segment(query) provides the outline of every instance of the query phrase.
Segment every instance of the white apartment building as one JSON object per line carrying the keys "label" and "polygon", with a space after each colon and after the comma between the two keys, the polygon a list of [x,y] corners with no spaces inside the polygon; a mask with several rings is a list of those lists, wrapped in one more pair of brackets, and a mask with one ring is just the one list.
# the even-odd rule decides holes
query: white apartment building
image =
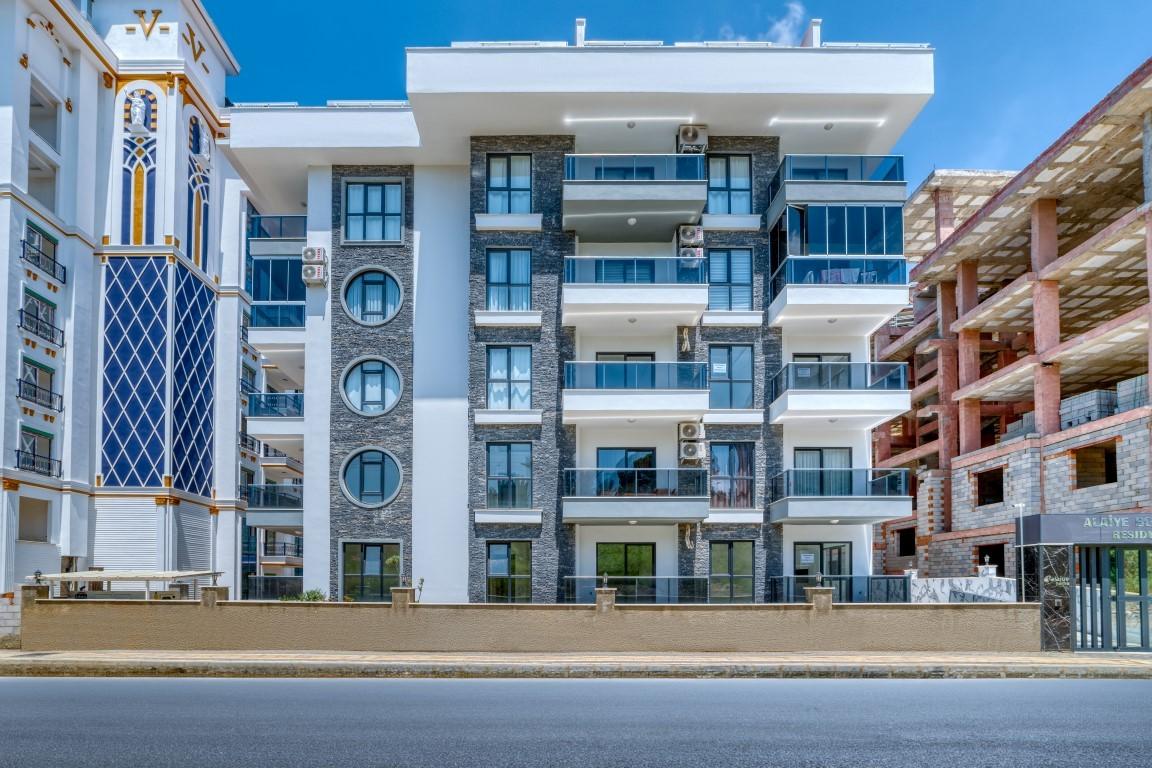
{"label": "white apartment building", "polygon": [[146,13],[114,0],[85,9],[54,0],[15,0],[0,8],[0,36],[20,56],[1,62],[0,215],[6,263],[0,538],[0,594],[13,592],[30,574],[83,568],[215,570],[236,595],[264,599],[314,588],[337,600],[389,600],[389,588],[411,579],[425,601],[584,601],[604,581],[635,601],[785,601],[817,574],[836,578],[840,599],[864,599],[874,587],[872,525],[911,514],[906,472],[871,467],[870,430],[910,407],[904,366],[871,362],[868,337],[909,302],[900,211],[906,193],[901,158],[887,154],[933,92],[933,52],[926,46],[825,43],[815,20],[801,45],[586,40],[579,21],[575,43],[460,43],[407,52],[407,102],[224,105],[225,80],[238,66],[197,0],[162,2]]}

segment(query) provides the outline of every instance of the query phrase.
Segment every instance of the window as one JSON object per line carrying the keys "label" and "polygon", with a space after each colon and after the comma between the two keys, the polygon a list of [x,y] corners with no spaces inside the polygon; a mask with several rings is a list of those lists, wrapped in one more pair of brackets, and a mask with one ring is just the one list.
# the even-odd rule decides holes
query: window
{"label": "window", "polygon": [[59,103],[41,86],[37,82],[33,81],[30,88],[29,115],[29,124],[32,131],[49,146],[54,150],[59,151]]}
{"label": "window", "polygon": [[599,447],[597,451],[597,473],[596,496],[646,496],[658,494],[662,491],[668,492],[667,485],[668,480],[664,479],[665,488],[660,488],[661,482],[660,474],[656,467],[656,448],[611,448]]}
{"label": "window", "polygon": [[342,598],[358,602],[391,602],[391,588],[400,586],[401,559],[400,545],[396,543],[368,543],[344,542],[343,547],[343,559]]}
{"label": "window", "polygon": [[710,249],[708,253],[709,283],[709,310],[717,310],[748,311],[752,310],[752,251],[748,249],[736,249],[724,250]]}
{"label": "window", "polygon": [[377,270],[370,270],[359,273],[348,282],[344,295],[345,308],[350,316],[361,323],[369,325],[380,325],[392,319],[398,311],[401,303],[401,292],[398,282],[388,273]]}
{"label": "window", "polygon": [[754,457],[755,444],[751,442],[725,443],[711,442],[710,493],[710,507],[721,509],[754,509],[755,476]]}
{"label": "window", "polygon": [[399,376],[392,366],[380,359],[369,359],[356,364],[346,373],[343,386],[346,399],[352,409],[365,414],[373,415],[385,413],[395,405],[400,396],[401,388]]}
{"label": "window", "polygon": [[754,603],[754,541],[711,541],[710,549],[709,601],[717,603]]}
{"label": "window", "polygon": [[901,206],[879,205],[810,205],[805,208],[793,206],[788,209],[787,226],[787,253],[792,256],[846,255],[851,256],[903,256],[903,215]]}
{"label": "window", "polygon": [[532,501],[532,447],[530,443],[489,443],[487,447],[487,507],[494,509],[530,508]]}
{"label": "window", "polygon": [[707,211],[711,214],[750,214],[752,202],[751,195],[751,159],[749,155],[709,155],[708,160],[708,196]]}
{"label": "window", "polygon": [[22,257],[48,274],[60,280],[64,280],[65,276],[64,268],[56,262],[58,243],[55,239],[45,233],[30,222],[26,222],[22,253]]}
{"label": "window", "polygon": [[18,394],[22,399],[49,407],[57,408],[56,398],[53,393],[54,371],[46,366],[26,358],[22,358],[20,379],[18,383]]}
{"label": "window", "polygon": [[488,409],[513,410],[525,410],[531,408],[531,370],[532,348],[528,346],[489,346],[487,350],[487,405]]}
{"label": "window", "polygon": [[487,594],[486,601],[490,603],[530,603],[532,598],[531,579],[531,542],[524,541],[514,542],[490,542],[487,546]]}
{"label": "window", "polygon": [[1003,503],[1004,499],[1004,467],[999,467],[974,474],[978,506]]}
{"label": "window", "polygon": [[1073,463],[1075,470],[1075,485],[1077,489],[1085,488],[1117,482],[1117,454],[1115,442],[1101,444],[1083,447],[1072,451]]}
{"label": "window", "polygon": [[396,462],[389,454],[377,449],[367,449],[355,454],[346,462],[343,472],[343,482],[345,493],[354,501],[363,505],[380,506],[392,500],[399,491],[400,481],[400,471]]}
{"label": "window", "polygon": [[531,173],[532,159],[530,154],[489,154],[487,164],[487,212],[491,214],[522,214],[531,212]]}
{"label": "window", "polygon": [[52,453],[53,435],[25,427],[21,429],[18,456],[18,464],[20,469],[48,476],[55,476],[59,475],[58,463],[52,459]]}
{"label": "window", "polygon": [[606,575],[610,576],[652,577],[655,571],[655,543],[625,543],[597,542],[596,547],[596,576]]}
{"label": "window", "polygon": [[49,501],[20,497],[19,505],[18,540],[32,542],[49,542],[50,506]]}
{"label": "window", "polygon": [[795,448],[794,455],[791,490],[789,496],[853,496],[853,477],[851,448]]}
{"label": "window", "polygon": [[379,183],[347,183],[346,188],[346,207],[344,241],[380,242],[399,242],[402,238],[402,212],[403,186],[400,182]]}
{"label": "window", "polygon": [[20,320],[21,327],[42,338],[58,345],[63,344],[63,332],[55,326],[56,318],[56,305],[33,292],[25,290],[24,294]]}
{"label": "window", "polygon": [[999,542],[998,544],[978,545],[975,549],[975,554],[978,566],[988,565],[996,566],[996,575],[1000,577],[1005,577],[1005,544]]}
{"label": "window", "polygon": [[916,547],[916,530],[914,527],[902,528],[896,532],[897,540],[897,557],[911,557],[916,556],[917,552]]}
{"label": "window", "polygon": [[303,282],[301,273],[302,259],[297,257],[273,257],[269,258],[252,258],[249,290],[255,302],[304,302],[306,298],[306,287]]}
{"label": "window", "polygon": [[40,151],[30,147],[28,154],[28,193],[47,209],[56,213],[57,203],[57,184],[58,166]]}
{"label": "window", "polygon": [[531,307],[531,250],[488,250],[487,255],[487,280],[486,309],[490,311],[528,311]]}
{"label": "window", "polygon": [[709,407],[713,409],[747,409],[753,407],[753,347],[749,345],[712,345],[709,349],[709,378],[710,400]]}

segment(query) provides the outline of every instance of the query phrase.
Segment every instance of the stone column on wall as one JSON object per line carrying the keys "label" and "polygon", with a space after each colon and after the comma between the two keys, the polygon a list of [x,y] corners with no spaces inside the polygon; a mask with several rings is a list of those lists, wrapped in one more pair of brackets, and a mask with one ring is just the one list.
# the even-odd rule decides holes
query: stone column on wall
{"label": "stone column on wall", "polygon": [[1073,547],[1069,545],[1039,545],[1023,547],[1023,577],[1021,585],[1021,597],[1026,602],[1039,602],[1041,606],[1041,648],[1046,651],[1072,651],[1074,626],[1073,613]]}
{"label": "stone column on wall", "polygon": [[19,499],[19,483],[9,479],[3,479],[3,490],[0,494],[0,595],[16,591],[15,558],[15,551],[17,535]]}

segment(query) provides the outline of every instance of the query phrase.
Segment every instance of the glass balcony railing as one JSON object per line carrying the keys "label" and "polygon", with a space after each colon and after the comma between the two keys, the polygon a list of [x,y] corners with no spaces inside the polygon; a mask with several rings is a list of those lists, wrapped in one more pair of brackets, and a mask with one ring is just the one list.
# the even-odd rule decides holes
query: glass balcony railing
{"label": "glass balcony railing", "polygon": [[303,417],[304,397],[303,393],[255,393],[248,396],[248,417]]}
{"label": "glass balcony railing", "polygon": [[258,484],[246,486],[246,498],[250,509],[262,508],[285,509],[297,509],[302,508],[302,487],[297,485],[279,484]]}
{"label": "glass balcony railing", "polygon": [[690,285],[704,285],[707,281],[706,261],[702,258],[657,257],[653,258],[565,258],[565,283],[570,284]]}
{"label": "glass balcony railing", "polygon": [[910,576],[835,575],[817,576],[790,576],[768,577],[766,585],[768,603],[803,603],[807,601],[804,587],[831,587],[833,603],[911,603]]}
{"label": "glass balcony railing", "polygon": [[262,304],[256,303],[251,306],[250,328],[303,328],[305,324],[305,305],[301,303],[274,303]]}
{"label": "glass balcony railing", "polygon": [[769,206],[786,181],[855,183],[864,182],[904,182],[903,157],[894,155],[787,155],[783,160],[769,185]]}
{"label": "glass balcony railing", "polygon": [[299,558],[303,557],[303,541],[288,542],[278,541],[266,541],[262,549],[264,557],[292,557]]}
{"label": "glass balcony railing", "polygon": [[850,390],[873,391],[879,390],[894,391],[907,390],[907,363],[793,362],[785,365],[770,380],[771,395],[774,400],[788,390]]}
{"label": "glass balcony railing", "polygon": [[[623,604],[645,604],[709,603],[709,577],[600,576],[564,576],[563,601],[570,603],[595,603],[595,589],[603,587],[616,589],[615,602]],[[731,602],[730,598],[722,602]]]}
{"label": "glass balcony railing", "polygon": [[823,469],[794,469],[786,470],[775,476],[769,483],[771,499],[775,500],[792,497],[900,497],[909,495],[908,472],[907,468]]}
{"label": "glass balcony railing", "polygon": [[64,342],[64,331],[50,322],[24,310],[18,310],[19,327],[37,336],[58,346],[62,346]]}
{"label": "glass balcony railing", "polygon": [[700,154],[624,155],[596,155],[574,154],[565,156],[565,181],[589,181],[614,183],[627,182],[705,182],[705,156]]}
{"label": "glass balcony railing", "polygon": [[651,389],[678,389],[703,390],[708,389],[707,363],[657,362],[566,362],[565,367],[565,387],[571,389],[621,389],[628,390]]}
{"label": "glass balcony railing", "polygon": [[566,497],[707,497],[709,492],[708,473],[705,469],[616,468],[612,469],[563,469],[562,494]]}
{"label": "glass balcony railing", "polygon": [[17,394],[20,399],[37,404],[55,411],[62,411],[62,396],[36,384],[28,381],[20,380],[17,384]]}
{"label": "glass balcony railing", "polygon": [[62,283],[66,283],[67,269],[57,261],[47,252],[27,241],[22,241],[21,258]]}
{"label": "glass balcony railing", "polygon": [[902,258],[830,258],[790,257],[774,273],[772,279],[773,296],[777,295],[788,285],[896,286],[908,285],[906,261]]}
{"label": "glass balcony railing", "polygon": [[270,460],[266,463],[275,464],[282,464],[299,472],[303,472],[303,466],[301,461],[279,450],[268,445],[263,445],[263,458]]}
{"label": "glass balcony railing", "polygon": [[294,598],[304,593],[302,576],[261,576],[250,574],[247,578],[247,600],[279,600],[283,598]]}
{"label": "glass balcony railing", "polygon": [[61,462],[50,457],[23,450],[16,450],[16,465],[18,469],[52,477],[61,477]]}
{"label": "glass balcony railing", "polygon": [[307,231],[307,217],[303,215],[257,215],[248,217],[248,226],[247,235],[249,239],[305,239]]}

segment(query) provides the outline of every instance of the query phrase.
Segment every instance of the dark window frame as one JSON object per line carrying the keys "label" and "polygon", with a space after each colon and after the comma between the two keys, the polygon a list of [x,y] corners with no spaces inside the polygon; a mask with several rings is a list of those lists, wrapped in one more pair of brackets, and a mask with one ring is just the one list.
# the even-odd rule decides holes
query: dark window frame
{"label": "dark window frame", "polygon": [[[404,239],[404,211],[405,185],[402,180],[374,180],[350,178],[344,180],[344,200],[342,242],[348,244],[383,243],[402,243]],[[381,239],[368,239],[366,235],[369,218],[380,217]],[[380,188],[380,210],[368,210],[368,189]],[[388,210],[388,187],[399,187],[399,205],[397,210]],[[360,187],[359,194],[363,195],[360,204],[360,212],[350,213],[353,187]],[[355,238],[350,236],[350,224],[353,219],[361,219],[361,230],[365,237]],[[398,222],[399,234],[398,238],[386,238],[389,221]]]}
{"label": "dark window frame", "polygon": [[[534,448],[532,442],[520,441],[493,441],[485,444],[486,472],[486,508],[491,509],[532,509],[534,484]],[[512,494],[518,501],[520,495],[515,480],[526,480],[525,487],[526,503],[500,504],[492,504],[493,498],[499,499],[502,495],[499,484],[508,483],[513,490]],[[513,473],[512,450],[513,446],[528,446],[529,472],[528,476],[518,475]],[[492,470],[492,452],[493,448],[505,450],[505,461],[509,471],[506,475],[493,475]],[[493,494],[493,480],[498,483],[495,498]]]}
{"label": "dark window frame", "polygon": [[[485,600],[489,603],[532,603],[532,540],[497,540],[486,542],[486,591]],[[494,547],[507,547],[508,574],[493,574],[492,569],[493,560],[492,553]],[[513,547],[527,546],[527,573],[513,573]],[[494,597],[493,582],[503,585],[502,594]],[[515,588],[518,583],[527,585],[526,594]]]}
{"label": "dark window frame", "polygon": [[[753,292],[755,265],[755,253],[753,248],[732,247],[734,248],[711,248],[707,249],[709,298],[708,309],[712,311],[752,311],[755,304]],[[733,253],[748,254],[748,281],[734,282],[732,274]],[[714,258],[724,258],[727,280],[719,281],[713,279],[712,262]],[[739,289],[747,287],[747,301],[733,301],[733,289]],[[717,302],[713,299],[722,297],[723,301]]]}
{"label": "dark window frame", "polygon": [[[358,602],[391,602],[390,585],[398,586],[402,585],[403,561],[403,549],[400,542],[392,541],[340,541],[340,578],[339,585],[341,598],[346,599],[351,597],[347,588],[349,577],[357,578],[359,585],[359,594],[365,594],[365,578],[379,578],[379,589],[373,593],[380,599],[370,600],[358,600]],[[363,564],[367,559],[366,553],[369,548],[376,548],[380,550],[380,574],[364,573]],[[361,567],[359,572],[351,573],[347,570],[348,562],[347,552],[349,547],[360,547],[360,559]],[[396,573],[389,573],[387,569],[388,562],[392,557],[396,558]],[[393,547],[395,552],[387,554]]]}
{"label": "dark window frame", "polygon": [[[528,248],[491,248],[486,250],[485,261],[485,310],[490,311],[530,311],[532,306],[532,250]],[[528,274],[526,282],[513,282],[512,277],[512,253],[524,252],[528,254]],[[505,258],[506,281],[493,281],[492,276],[493,256]],[[523,306],[512,307],[513,291],[517,289],[526,289],[527,301]],[[505,309],[497,310],[492,307],[501,303],[493,301],[494,296],[498,296],[500,291],[504,291],[504,298],[503,305]]]}
{"label": "dark window frame", "polygon": [[[486,154],[485,167],[485,210],[487,214],[506,215],[519,215],[531,213],[533,208],[533,195],[534,159],[532,153],[516,152],[496,152]],[[512,186],[512,160],[517,157],[526,157],[529,163],[528,182],[528,187]],[[506,163],[506,185],[494,185],[492,179],[492,159],[504,159]],[[512,212],[512,201],[513,195],[518,192],[527,192],[529,201],[527,211]],[[493,192],[505,194],[505,210],[493,210],[491,204]]]}
{"label": "dark window frame", "polygon": [[[384,506],[393,501],[399,494],[403,485],[403,474],[399,462],[389,453],[379,448],[367,447],[356,450],[352,453],[341,468],[340,475],[341,484],[348,496],[357,504],[372,508]],[[364,488],[364,474],[365,458],[368,454],[380,454],[380,461],[371,461],[370,465],[380,464],[381,491],[378,499],[366,500]],[[386,471],[389,460],[396,468],[396,486],[391,493],[387,493],[387,475]],[[355,490],[349,482],[348,471],[359,460],[359,488]]]}
{"label": "dark window frame", "polygon": [[[755,601],[755,585],[756,551],[755,540],[740,539],[736,540],[713,540],[709,542],[709,601],[724,603],[750,603]],[[751,556],[749,560],[751,567],[751,573],[735,573],[733,567],[736,545],[747,545],[751,547]],[[726,548],[727,570],[718,572],[714,570],[716,562],[716,547]],[[747,590],[737,597],[737,581],[747,582]],[[723,587],[726,594],[718,594],[717,586]]]}
{"label": "dark window frame", "polygon": [[[358,322],[374,326],[386,324],[398,315],[404,301],[403,292],[398,279],[388,271],[378,268],[370,268],[357,273],[348,280],[343,292],[343,303],[349,315]],[[354,291],[359,293],[359,303],[362,308],[367,306],[367,287],[377,283],[381,286],[383,301],[383,308],[379,313],[363,311],[358,315],[351,310],[353,305],[349,298]],[[387,314],[389,289],[390,285],[395,286],[397,298],[395,309],[391,314]]]}
{"label": "dark window frame", "polygon": [[[707,192],[708,196],[708,213],[724,215],[750,215],[753,207],[752,192],[754,188],[752,155],[747,153],[709,153],[706,158],[707,162],[708,176]],[[731,158],[746,158],[748,162],[748,187],[732,187]],[[733,214],[732,208],[732,192],[747,193],[748,199],[748,210]],[[715,185],[711,170],[711,164],[713,160],[724,160],[724,185]],[[713,193],[723,194],[726,199],[725,211],[712,210],[711,201]]]}
{"label": "dark window frame", "polygon": [[[529,344],[494,344],[485,346],[485,355],[486,408],[490,410],[528,410],[532,408],[533,390],[532,360],[533,356],[533,346]],[[512,353],[513,349],[527,349],[529,356],[528,379],[514,379],[512,375]],[[503,351],[507,353],[506,378],[493,378],[491,374],[491,364],[492,352]],[[528,403],[526,409],[513,409],[512,389],[514,384],[521,384],[526,382],[528,386]],[[503,407],[493,406],[492,388],[494,384],[504,384],[507,388],[507,405]]]}
{"label": "dark window frame", "polygon": [[[755,441],[712,441],[709,447],[709,507],[715,509],[756,509],[756,471],[755,464],[756,458]],[[732,455],[736,449],[745,449],[750,447],[751,454],[748,463],[749,474],[734,474]],[[726,474],[713,471],[715,465],[714,450],[722,445],[730,451]],[[719,490],[725,490],[727,501],[721,501],[717,493],[718,486],[724,486]],[[748,505],[742,506],[734,503],[736,499],[746,497],[749,501]]]}
{"label": "dark window frame", "polygon": [[[708,350],[709,409],[732,410],[755,408],[755,346],[751,344],[710,344]],[[750,365],[748,378],[733,378],[733,352],[737,349],[748,349]],[[714,371],[713,352],[725,352],[726,361],[725,366],[726,373],[718,377]],[[736,404],[734,396],[735,386],[747,384],[748,389],[747,404]],[[727,390],[727,405],[716,405],[717,392]]]}

